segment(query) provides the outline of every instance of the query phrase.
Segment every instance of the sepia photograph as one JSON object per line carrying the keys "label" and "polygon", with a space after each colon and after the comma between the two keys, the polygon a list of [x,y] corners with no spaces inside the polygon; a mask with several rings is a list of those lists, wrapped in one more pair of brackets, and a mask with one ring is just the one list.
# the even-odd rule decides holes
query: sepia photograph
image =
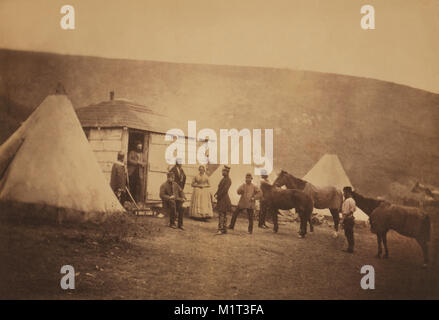
{"label": "sepia photograph", "polygon": [[[267,302],[274,300],[438,300],[439,290],[439,0],[128,0],[0,0],[0,300],[168,300],[173,318],[185,315],[195,318],[235,315],[269,316]],[[203,305],[200,300],[216,300],[217,306]]]}

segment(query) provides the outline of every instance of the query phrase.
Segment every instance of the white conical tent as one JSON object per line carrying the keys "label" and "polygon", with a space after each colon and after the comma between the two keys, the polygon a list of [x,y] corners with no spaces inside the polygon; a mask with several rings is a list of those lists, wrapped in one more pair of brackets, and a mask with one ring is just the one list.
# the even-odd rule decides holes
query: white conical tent
{"label": "white conical tent", "polygon": [[65,209],[69,212],[82,213],[80,220],[87,220],[96,214],[100,216],[124,211],[105,179],[80,124],[70,100],[64,95],[50,95],[42,103],[21,126],[0,148],[0,202],[33,204]]}
{"label": "white conical tent", "polygon": [[[338,157],[336,154],[325,154],[314,166],[302,179],[311,183],[316,186],[334,186],[339,189],[342,190],[345,186],[349,186],[353,187],[345,171],[344,170]],[[368,217],[358,206],[354,215],[358,220],[367,221]],[[315,212],[319,212],[325,215],[331,215],[328,209],[314,209]]]}

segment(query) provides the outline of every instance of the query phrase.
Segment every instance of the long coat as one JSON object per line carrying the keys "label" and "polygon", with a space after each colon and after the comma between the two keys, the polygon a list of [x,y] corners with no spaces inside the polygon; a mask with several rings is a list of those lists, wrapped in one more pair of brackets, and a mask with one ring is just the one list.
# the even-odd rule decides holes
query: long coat
{"label": "long coat", "polygon": [[177,166],[173,166],[170,171],[174,173],[175,181],[180,187],[183,190],[185,186],[186,180],[186,176],[183,170],[183,168],[181,168],[178,170]]}
{"label": "long coat", "polygon": [[217,201],[216,210],[219,212],[231,212],[231,208],[232,208],[230,197],[229,198],[228,192],[232,182],[230,178],[227,176],[228,177],[223,177],[219,184],[218,185],[218,189],[216,193],[215,194],[217,197]]}
{"label": "long coat", "polygon": [[125,191],[125,187],[127,186],[127,177],[126,168],[124,164],[120,162],[115,162],[112,167],[111,177],[110,181],[110,185],[113,191],[115,192],[119,189]]}

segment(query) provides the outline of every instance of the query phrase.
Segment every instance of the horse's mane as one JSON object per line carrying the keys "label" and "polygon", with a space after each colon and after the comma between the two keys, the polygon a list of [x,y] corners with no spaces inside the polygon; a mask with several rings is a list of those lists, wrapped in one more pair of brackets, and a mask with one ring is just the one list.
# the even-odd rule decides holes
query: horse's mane
{"label": "horse's mane", "polygon": [[289,179],[293,180],[293,183],[298,187],[296,188],[301,190],[305,188],[305,186],[308,182],[299,178],[296,177],[289,173],[285,171],[281,171],[281,173],[279,174],[287,176]]}
{"label": "horse's mane", "polygon": [[378,199],[370,198],[365,197],[358,193],[354,191],[353,190],[352,194],[357,206],[367,214],[369,215],[378,207],[382,204],[387,203],[387,201]]}

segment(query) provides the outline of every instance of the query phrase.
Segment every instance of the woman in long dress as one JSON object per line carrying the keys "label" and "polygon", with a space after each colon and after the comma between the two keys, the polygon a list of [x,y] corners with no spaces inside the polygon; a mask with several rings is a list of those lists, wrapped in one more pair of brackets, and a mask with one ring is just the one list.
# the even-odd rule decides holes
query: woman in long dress
{"label": "woman in long dress", "polygon": [[194,177],[192,183],[193,191],[191,201],[190,216],[194,218],[213,218],[212,201],[211,194],[209,189],[210,187],[209,181],[207,176],[205,173],[205,167],[200,165],[199,170],[199,174]]}

